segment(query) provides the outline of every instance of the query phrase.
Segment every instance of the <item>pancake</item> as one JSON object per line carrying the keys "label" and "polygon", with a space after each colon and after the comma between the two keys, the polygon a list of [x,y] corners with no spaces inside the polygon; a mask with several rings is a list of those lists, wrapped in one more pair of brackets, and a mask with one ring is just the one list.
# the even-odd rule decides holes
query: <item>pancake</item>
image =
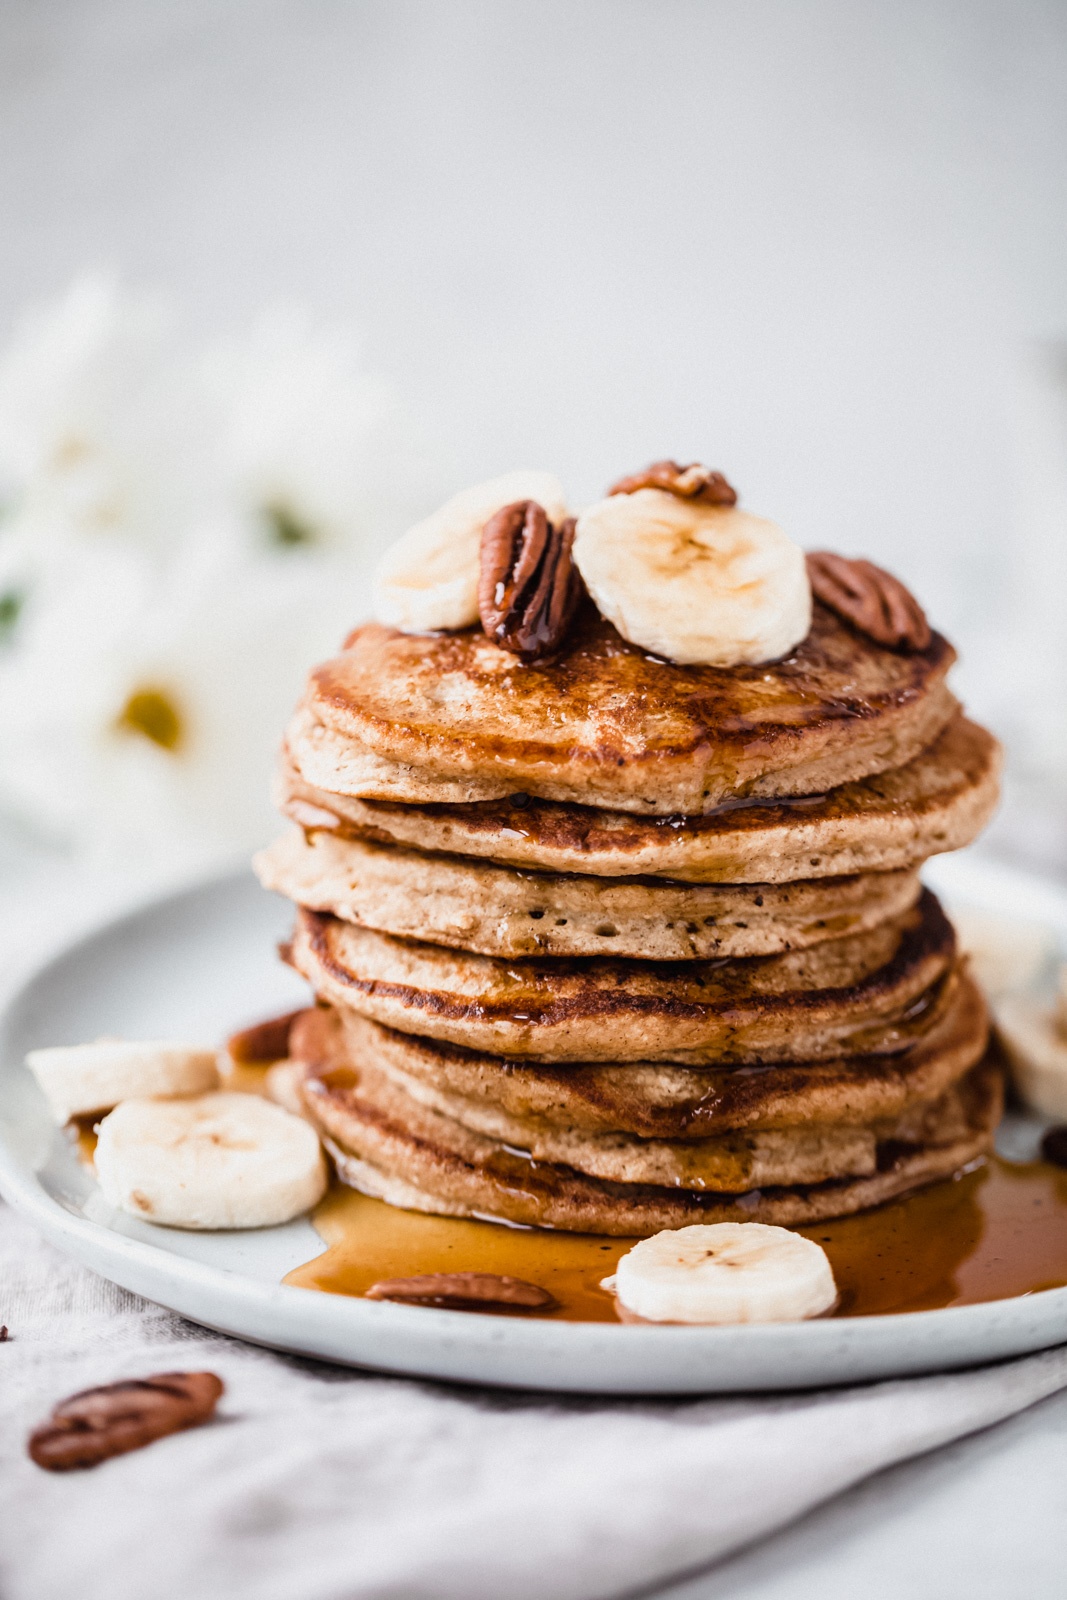
{"label": "pancake", "polygon": [[959,1170],[989,1148],[1002,1105],[1002,1073],[988,1056],[939,1101],[926,1109],[906,1140],[875,1139],[872,1153],[838,1143],[838,1152],[865,1170],[810,1183],[768,1184],[736,1191],[669,1184],[619,1181],[580,1171],[570,1164],[535,1159],[503,1142],[473,1133],[436,1112],[407,1099],[401,1106],[380,1104],[349,1082],[331,1084],[329,1072],[304,1077],[303,1090],[308,1112],[322,1132],[343,1180],[365,1192],[413,1209],[456,1215],[474,1215],[531,1226],[619,1235],[643,1235],[696,1222],[745,1221],[796,1224],[843,1215],[879,1203]]}
{"label": "pancake", "polygon": [[957,715],[929,746],[907,764],[819,795],[800,796],[773,804],[732,804],[704,817],[641,818],[622,812],[518,798],[467,805],[398,805],[337,794],[310,784],[287,750],[275,790],[278,808],[309,833],[328,833],[495,861],[520,868],[609,876],[658,876],[684,882],[788,882],[820,876],[914,869],[931,855],[967,845],[988,822],[998,799],[1000,748],[990,733]]}
{"label": "pancake", "polygon": [[936,1100],[983,1056],[988,1040],[988,1016],[981,992],[958,967],[950,973],[911,1043],[895,1054],[863,1055],[816,1062],[696,1069],[660,1063],[550,1065],[509,1060],[387,1029],[353,1012],[324,1009],[309,1012],[294,1036],[293,1053],[311,1062],[328,1058],[337,1066],[386,1074],[412,1095],[471,1128],[514,1143],[518,1128],[535,1124],[545,1129],[630,1134],[646,1139],[688,1139],[736,1129],[793,1129],[839,1123],[869,1123],[899,1117],[915,1104]]}
{"label": "pancake", "polygon": [[303,705],[289,732],[290,747],[303,776],[316,787],[365,798],[419,804],[494,800],[519,791],[544,798],[649,815],[704,814],[728,798],[808,795],[912,761],[946,726],[957,706],[944,681],[955,652],[937,633],[924,651],[906,653],[878,646],[817,603],[810,635],[778,663],[728,668],[672,665],[628,643],[589,607],[552,661],[524,664],[477,631],[413,637],[373,623],[355,630],[341,655],[312,671]]}
{"label": "pancake", "polygon": [[404,941],[307,910],[300,910],[289,957],[321,997],[391,1027],[480,1050],[545,1061],[664,1061],[683,1064],[829,1059],[844,1052],[898,1049],[902,1026],[932,1003],[931,988],[953,962],[955,936],[934,895],[924,890],[916,907],[870,931],[783,954],[732,961],[649,962],[594,958],[501,961],[495,958]]}
{"label": "pancake", "polygon": [[333,1112],[323,1111],[320,1119],[330,1122],[334,1136],[344,1136],[337,1105],[348,1093],[364,1108],[415,1136],[466,1160],[477,1159],[486,1140],[536,1162],[567,1166],[585,1175],[614,1182],[740,1193],[759,1188],[824,1182],[832,1178],[873,1176],[877,1170],[877,1148],[888,1143],[953,1143],[966,1136],[968,1125],[960,1092],[951,1087],[939,1101],[912,1107],[898,1117],[873,1124],[828,1124],[773,1130],[728,1131],[705,1138],[675,1141],[638,1139],[633,1136],[516,1124],[503,1135],[484,1134],[413,1097],[387,1075],[362,1067],[351,1090],[343,1090],[333,1076],[304,1078],[306,1100],[316,1118],[315,1101],[320,1092],[333,1102]]}
{"label": "pancake", "polygon": [[369,841],[294,830],[256,857],[254,865],[261,884],[310,909],[329,912],[347,922],[402,937],[500,957],[613,955],[658,960],[752,956],[799,948],[873,927],[913,905],[920,891],[916,872],[902,872],[810,880],[784,885],[672,885],[662,881],[535,873],[452,856],[433,855]]}

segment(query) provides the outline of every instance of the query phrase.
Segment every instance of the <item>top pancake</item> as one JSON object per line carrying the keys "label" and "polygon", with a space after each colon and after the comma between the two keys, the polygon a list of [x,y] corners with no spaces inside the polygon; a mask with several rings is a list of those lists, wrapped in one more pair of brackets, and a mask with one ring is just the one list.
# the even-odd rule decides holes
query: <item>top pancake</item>
{"label": "top pancake", "polygon": [[778,663],[725,669],[667,663],[624,641],[611,625],[587,608],[558,658],[526,665],[475,630],[445,635],[407,635],[372,623],[354,631],[341,655],[315,670],[288,738],[304,780],[334,793],[406,803],[462,803],[496,799],[515,793],[649,815],[702,815],[729,798],[811,794],[907,763],[937,736],[957,707],[944,681],[955,652],[939,634],[923,652],[904,653],[880,647],[816,604],[811,633],[788,657]]}

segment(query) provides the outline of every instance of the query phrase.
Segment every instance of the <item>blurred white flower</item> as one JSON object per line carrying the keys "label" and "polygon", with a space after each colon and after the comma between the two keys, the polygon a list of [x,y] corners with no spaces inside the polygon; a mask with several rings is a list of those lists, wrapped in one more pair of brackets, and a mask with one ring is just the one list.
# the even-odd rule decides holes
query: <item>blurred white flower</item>
{"label": "blurred white flower", "polygon": [[0,367],[0,479],[6,504],[6,537],[21,542],[35,563],[46,569],[76,541],[127,541],[158,550],[173,542],[210,501],[210,421],[197,397],[195,381],[176,346],[172,318],[159,298],[122,295],[115,281],[100,276],[80,279],[57,306],[24,318]]}
{"label": "blurred white flower", "polygon": [[309,662],[335,648],[349,617],[359,606],[334,571],[323,595],[323,573],[306,569],[301,574],[265,564],[249,568],[197,561],[175,564],[164,592],[144,563],[126,553],[98,553],[73,574],[69,586],[28,619],[20,648],[0,672],[0,792],[10,810],[48,836],[77,839],[93,853],[139,859],[164,851],[173,863],[223,857],[264,839],[276,824],[269,806],[269,777],[281,733]]}
{"label": "blurred white flower", "polygon": [[233,530],[250,550],[324,549],[373,561],[383,540],[400,531],[423,504],[426,472],[388,388],[362,368],[358,340],[347,326],[314,329],[305,314],[291,310],[262,315],[246,339],[231,339],[209,351],[203,370],[218,418],[219,474],[226,486]]}
{"label": "blurred white flower", "polygon": [[344,328],[318,332],[296,314],[263,318],[249,334],[202,350],[183,346],[162,303],[124,295],[108,280],[86,278],[55,308],[23,323],[0,367],[0,483],[7,513],[0,518],[0,808],[48,836],[98,855],[192,866],[258,844],[273,828],[268,778],[280,735],[309,664],[331,651],[364,613],[368,573],[384,539],[425,507],[426,472],[385,389],[361,370],[355,340]]}

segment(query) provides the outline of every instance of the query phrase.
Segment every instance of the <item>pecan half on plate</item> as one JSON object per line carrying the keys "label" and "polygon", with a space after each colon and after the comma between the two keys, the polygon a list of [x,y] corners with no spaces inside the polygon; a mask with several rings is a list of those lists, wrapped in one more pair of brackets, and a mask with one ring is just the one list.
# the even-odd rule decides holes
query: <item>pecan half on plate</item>
{"label": "pecan half on plate", "polygon": [[487,522],[482,533],[479,593],[479,611],[485,633],[497,644],[529,662],[554,654],[562,643],[581,592],[581,581],[571,555],[575,523],[573,518],[554,528],[541,505],[530,499],[505,506]]}
{"label": "pecan half on plate", "polygon": [[556,1299],[540,1286],[505,1275],[471,1272],[422,1275],[379,1281],[366,1291],[365,1298],[464,1310],[547,1310],[556,1306]]}
{"label": "pecan half on plate", "polygon": [[909,590],[889,573],[866,560],[845,558],[832,552],[809,552],[806,559],[814,597],[880,645],[902,650],[921,651],[930,644],[932,633],[923,610]]}
{"label": "pecan half on plate", "polygon": [[642,471],[621,478],[608,491],[609,496],[633,493],[644,488],[656,488],[696,502],[732,508],[737,502],[737,494],[723,475],[698,463],[682,465],[672,460],[661,460],[651,464]]}
{"label": "pecan half on plate", "polygon": [[110,1457],[143,1447],[167,1435],[207,1421],[225,1388],[219,1378],[210,1372],[162,1373],[145,1379],[124,1380],[77,1393],[56,1405],[48,1422],[36,1429],[28,1441],[28,1452],[36,1464],[53,1472],[94,1466]]}
{"label": "pecan half on plate", "polygon": [[226,1051],[236,1063],[249,1065],[268,1063],[285,1058],[288,1054],[289,1036],[293,1024],[302,1013],[302,1009],[279,1016],[270,1018],[235,1033],[226,1042]]}

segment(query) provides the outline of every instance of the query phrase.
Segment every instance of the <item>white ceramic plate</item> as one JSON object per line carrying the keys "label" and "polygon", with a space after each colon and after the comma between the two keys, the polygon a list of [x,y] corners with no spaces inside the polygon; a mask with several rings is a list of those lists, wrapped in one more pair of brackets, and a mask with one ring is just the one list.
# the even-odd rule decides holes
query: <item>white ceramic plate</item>
{"label": "white ceramic plate", "polygon": [[[283,1286],[281,1276],[324,1248],[307,1221],[257,1232],[206,1235],[158,1228],[111,1211],[49,1115],[22,1059],[34,1045],[81,1041],[102,1034],[220,1038],[239,1025],[302,1003],[306,986],[278,962],[273,949],[290,924],[290,909],[241,874],[163,899],[94,932],[49,962],[12,998],[0,1020],[0,1192],[58,1246],[101,1275],[209,1327],[269,1346],[338,1362],[412,1374],[507,1386],[612,1393],[663,1393],[798,1388],[957,1367],[1043,1348],[1067,1339],[1067,1288],[988,1304],[900,1315],[735,1328],[666,1328],[529,1321],[380,1303]],[[947,900],[1043,923],[1067,946],[1067,896],[1035,879],[960,856],[934,865],[927,876]]]}

